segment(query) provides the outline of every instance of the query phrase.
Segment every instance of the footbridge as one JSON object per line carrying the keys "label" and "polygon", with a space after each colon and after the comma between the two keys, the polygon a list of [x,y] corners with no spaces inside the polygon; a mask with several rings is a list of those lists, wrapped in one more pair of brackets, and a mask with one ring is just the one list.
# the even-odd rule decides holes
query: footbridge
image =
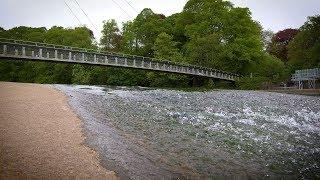
{"label": "footbridge", "polygon": [[60,62],[70,63],[87,64],[105,66],[119,67],[141,69],[147,70],[190,75],[219,79],[229,81],[236,81],[239,76],[235,74],[219,70],[185,64],[145,57],[122,54],[98,51],[99,50],[88,49],[43,43],[0,38],[0,58],[9,60],[12,59],[16,59],[30,61],[37,61]]}

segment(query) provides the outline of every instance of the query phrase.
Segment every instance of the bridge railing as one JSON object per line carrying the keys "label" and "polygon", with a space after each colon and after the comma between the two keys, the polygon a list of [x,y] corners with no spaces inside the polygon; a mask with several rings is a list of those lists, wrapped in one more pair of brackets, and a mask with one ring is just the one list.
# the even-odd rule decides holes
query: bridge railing
{"label": "bridge railing", "polygon": [[214,69],[212,69],[196,66],[162,60],[139,56],[134,56],[130,55],[106,52],[102,52],[97,50],[58,45],[43,43],[34,42],[0,38],[0,43],[2,47],[0,53],[4,57],[16,57],[46,60],[57,61],[74,62],[92,64],[105,65],[129,67],[169,72],[174,72],[184,74],[191,74],[201,76],[211,77],[228,80],[234,81],[239,77],[238,75]]}
{"label": "bridge railing", "polygon": [[296,69],[295,74],[292,75],[292,81],[302,81],[309,80],[320,79],[320,68],[313,68],[315,69],[311,69],[297,70]]}

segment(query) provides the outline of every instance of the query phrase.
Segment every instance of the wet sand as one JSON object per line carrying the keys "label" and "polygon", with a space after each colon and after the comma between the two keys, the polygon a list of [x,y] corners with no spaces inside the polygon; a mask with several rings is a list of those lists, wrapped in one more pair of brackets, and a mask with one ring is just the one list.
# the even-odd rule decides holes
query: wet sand
{"label": "wet sand", "polygon": [[43,179],[71,178],[82,179],[118,179],[114,172],[104,169],[99,162],[98,154],[89,148],[84,144],[85,140],[82,130],[82,122],[70,108],[67,102],[67,97],[62,93],[46,85],[14,83],[0,82],[0,179],[32,178]]}

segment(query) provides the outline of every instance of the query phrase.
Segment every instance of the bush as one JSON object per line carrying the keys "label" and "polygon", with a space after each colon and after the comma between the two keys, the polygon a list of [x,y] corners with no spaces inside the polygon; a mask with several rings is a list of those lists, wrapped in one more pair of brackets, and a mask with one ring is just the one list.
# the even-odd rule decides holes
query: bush
{"label": "bush", "polygon": [[268,78],[264,77],[255,77],[249,78],[251,77],[247,76],[239,79],[236,83],[237,88],[244,90],[258,90],[262,89],[265,83],[268,82]]}

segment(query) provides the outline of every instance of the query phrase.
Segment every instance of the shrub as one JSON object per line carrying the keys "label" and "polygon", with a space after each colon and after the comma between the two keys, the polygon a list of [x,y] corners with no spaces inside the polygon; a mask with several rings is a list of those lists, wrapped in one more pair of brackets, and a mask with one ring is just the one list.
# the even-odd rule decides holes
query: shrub
{"label": "shrub", "polygon": [[264,84],[268,81],[268,78],[259,76],[257,77],[251,77],[247,76],[239,79],[236,83],[237,88],[244,90],[257,90],[262,89]]}

